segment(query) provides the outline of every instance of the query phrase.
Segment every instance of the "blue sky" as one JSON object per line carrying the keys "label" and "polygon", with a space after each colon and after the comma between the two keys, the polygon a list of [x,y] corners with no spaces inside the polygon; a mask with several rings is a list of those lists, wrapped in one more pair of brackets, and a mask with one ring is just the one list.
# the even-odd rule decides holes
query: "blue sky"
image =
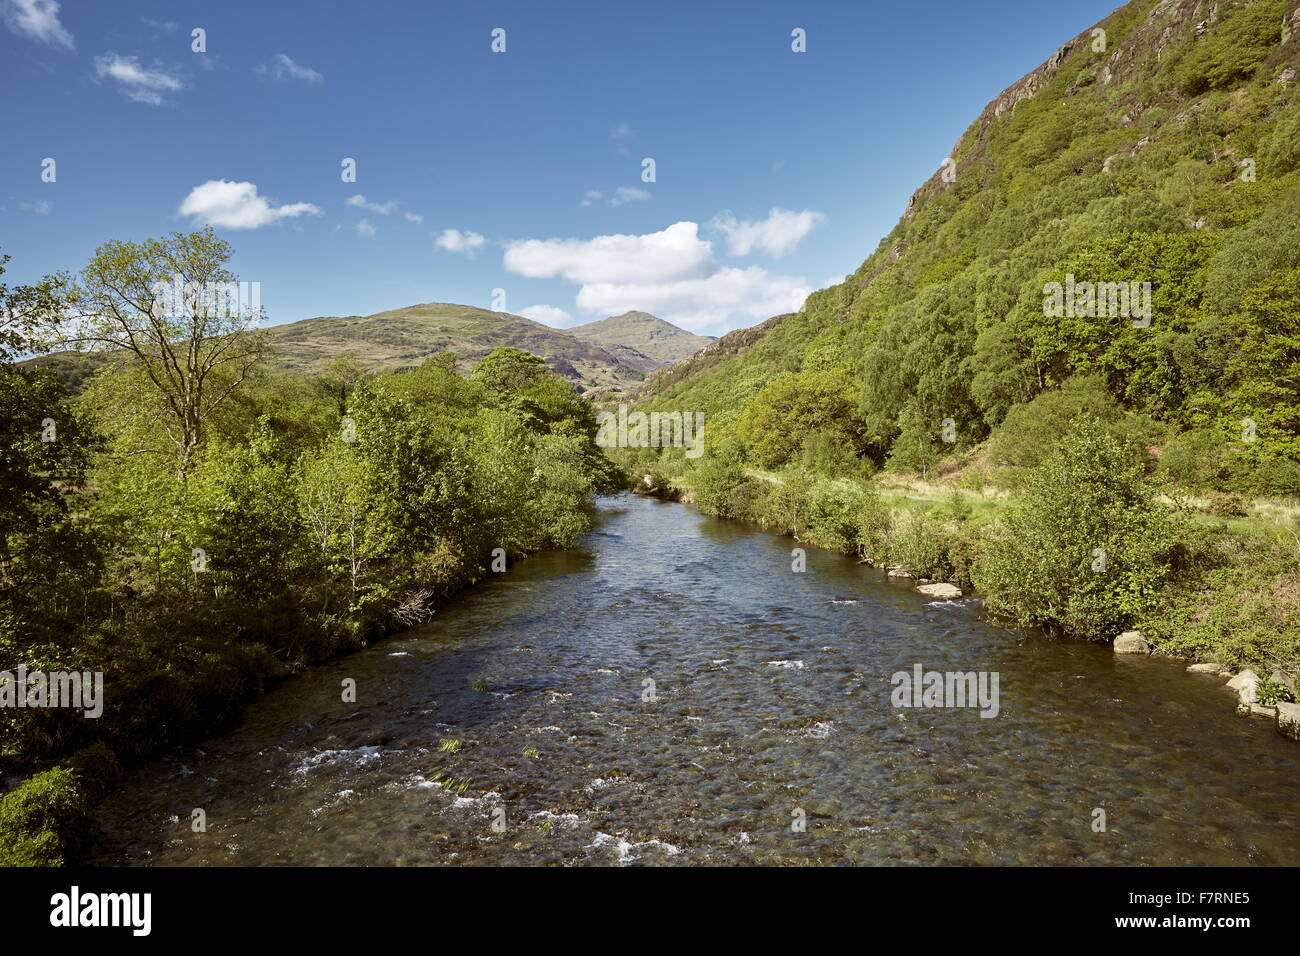
{"label": "blue sky", "polygon": [[[140,239],[210,223],[237,249],[233,267],[242,280],[259,282],[271,325],[319,315],[366,314],[432,300],[499,308],[565,327],[637,307],[702,333],[719,334],[797,307],[800,297],[854,270],[896,223],[912,191],[938,168],[960,134],[994,96],[1117,6],[1116,0],[889,3],[857,2],[521,2],[167,2],[0,0],[0,83],[5,134],[0,140],[0,250],[12,256],[6,280],[20,283],[57,269],[76,271],[106,239]],[[806,30],[806,53],[791,51],[793,29]],[[356,183],[341,180],[343,159],[356,160]],[[42,182],[42,160],[55,159],[55,182]],[[206,53],[192,51],[194,28],[205,30]],[[505,29],[505,53],[491,51],[495,28]],[[646,157],[654,159],[655,182],[642,181]]]}

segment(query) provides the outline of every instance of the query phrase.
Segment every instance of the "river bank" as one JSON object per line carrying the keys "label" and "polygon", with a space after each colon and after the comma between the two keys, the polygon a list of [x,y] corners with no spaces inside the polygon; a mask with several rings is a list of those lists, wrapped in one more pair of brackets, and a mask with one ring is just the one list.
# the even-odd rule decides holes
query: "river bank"
{"label": "river bank", "polygon": [[[362,628],[360,639],[340,641],[323,632],[318,640],[304,642],[298,652],[284,659],[270,654],[246,655],[235,649],[240,680],[207,687],[194,686],[201,673],[176,675],[171,689],[154,680],[151,688],[163,698],[153,713],[167,724],[168,734],[155,734],[151,744],[136,749],[126,761],[101,739],[65,756],[5,777],[0,795],[0,866],[76,864],[93,838],[95,807],[117,787],[129,769],[168,750],[238,727],[246,706],[314,667],[341,659],[429,619],[465,591],[491,575],[504,573],[528,556],[522,550],[472,561],[443,562],[437,577],[419,581],[406,600],[389,608],[383,616],[368,615],[369,623],[355,622]],[[197,707],[167,706],[191,687],[198,691]]]}
{"label": "river bank", "polygon": [[[1238,706],[1242,714],[1276,720],[1276,705],[1294,700],[1300,664],[1300,542],[1294,538],[1294,508],[1277,502],[1237,503],[1231,515],[1214,514],[1215,501],[1171,502],[1167,506],[1180,508],[1180,561],[1146,611],[1121,618],[1101,639],[1109,642],[1123,634],[1140,632],[1140,642],[1125,641],[1123,653],[1141,652],[1181,660],[1200,681],[1236,679],[1223,698],[1226,707]],[[1002,582],[980,571],[990,544],[1001,531],[1004,518],[1026,502],[1004,490],[963,487],[955,479],[942,484],[901,475],[878,476],[871,482],[796,472],[777,473],[748,469],[719,490],[690,470],[671,477],[659,472],[643,475],[637,493],[697,504],[707,513],[744,521],[795,541],[850,555],[897,578],[921,583],[944,582],[985,597]],[[1081,555],[1099,577],[1105,571],[1104,550]],[[1279,731],[1291,736],[1292,721],[1277,721]]]}
{"label": "river bank", "polygon": [[[1257,721],[1235,721],[1165,659],[1116,657],[1102,645],[1044,637],[984,622],[970,601],[936,601],[848,557],[808,546],[805,573],[791,571],[790,539],[647,498],[602,499],[594,531],[574,550],[535,555],[509,575],[465,592],[430,623],[290,680],[250,706],[239,729],[140,767],[98,812],[105,836],[91,861],[111,865],[283,865],[1100,864],[1292,864],[1300,860],[1300,798],[1288,784],[1300,766],[1300,752]],[[890,675],[916,666],[1000,673],[1001,707],[993,720],[969,709],[898,710],[890,702]],[[340,702],[338,687],[355,679],[357,703]],[[193,810],[204,810],[205,831],[192,828]],[[1106,812],[1107,829],[1093,830],[1098,807]]]}

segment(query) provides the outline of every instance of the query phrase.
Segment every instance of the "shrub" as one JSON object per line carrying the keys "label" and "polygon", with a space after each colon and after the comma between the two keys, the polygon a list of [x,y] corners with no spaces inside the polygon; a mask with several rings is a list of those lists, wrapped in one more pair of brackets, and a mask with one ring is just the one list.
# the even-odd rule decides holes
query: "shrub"
{"label": "shrub", "polygon": [[58,866],[75,862],[91,831],[90,810],[118,780],[119,769],[114,755],[101,743],[80,751],[67,761],[68,767],[57,767],[31,777],[0,799],[0,866]]}
{"label": "shrub", "polygon": [[1212,493],[1208,498],[1207,509],[1213,515],[1228,517],[1243,517],[1247,515],[1248,511],[1245,498],[1240,494],[1232,492]]}
{"label": "shrub", "polygon": [[952,576],[954,569],[950,556],[950,534],[941,519],[929,512],[917,511],[904,513],[894,527],[889,537],[889,561],[918,576],[935,579],[946,579]]}
{"label": "shrub", "polygon": [[1280,702],[1291,702],[1295,698],[1283,681],[1276,681],[1269,677],[1259,678],[1256,688],[1256,701],[1263,705],[1272,706]]}
{"label": "shrub", "polygon": [[1173,567],[1175,522],[1170,511],[1156,501],[1144,478],[1142,465],[1097,419],[1087,416],[1077,419],[1058,450],[1030,475],[1028,493],[991,537],[985,557],[976,569],[976,585],[988,594],[987,607],[1024,625],[1037,624],[1092,639],[1106,639],[1152,608]]}

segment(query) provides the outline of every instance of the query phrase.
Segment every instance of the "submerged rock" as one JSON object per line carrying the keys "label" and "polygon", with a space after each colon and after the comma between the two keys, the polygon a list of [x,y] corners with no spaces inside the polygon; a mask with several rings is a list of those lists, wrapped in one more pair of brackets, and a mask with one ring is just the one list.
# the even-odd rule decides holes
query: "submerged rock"
{"label": "submerged rock", "polygon": [[1149,654],[1151,650],[1150,646],[1143,636],[1140,631],[1127,631],[1122,633],[1113,640],[1113,654]]}
{"label": "submerged rock", "polygon": [[963,595],[960,588],[955,585],[946,583],[931,583],[918,586],[917,589],[920,593],[937,598],[949,600],[959,598]]}

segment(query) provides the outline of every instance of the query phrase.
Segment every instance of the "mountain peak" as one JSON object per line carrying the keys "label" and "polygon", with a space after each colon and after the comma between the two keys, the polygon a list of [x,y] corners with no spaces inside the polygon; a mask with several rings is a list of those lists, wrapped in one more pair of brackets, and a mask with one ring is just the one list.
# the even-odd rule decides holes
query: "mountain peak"
{"label": "mountain peak", "polygon": [[581,340],[604,348],[624,363],[647,373],[687,358],[713,341],[715,337],[695,335],[653,315],[640,310],[629,310],[623,314],[569,328],[567,333]]}

